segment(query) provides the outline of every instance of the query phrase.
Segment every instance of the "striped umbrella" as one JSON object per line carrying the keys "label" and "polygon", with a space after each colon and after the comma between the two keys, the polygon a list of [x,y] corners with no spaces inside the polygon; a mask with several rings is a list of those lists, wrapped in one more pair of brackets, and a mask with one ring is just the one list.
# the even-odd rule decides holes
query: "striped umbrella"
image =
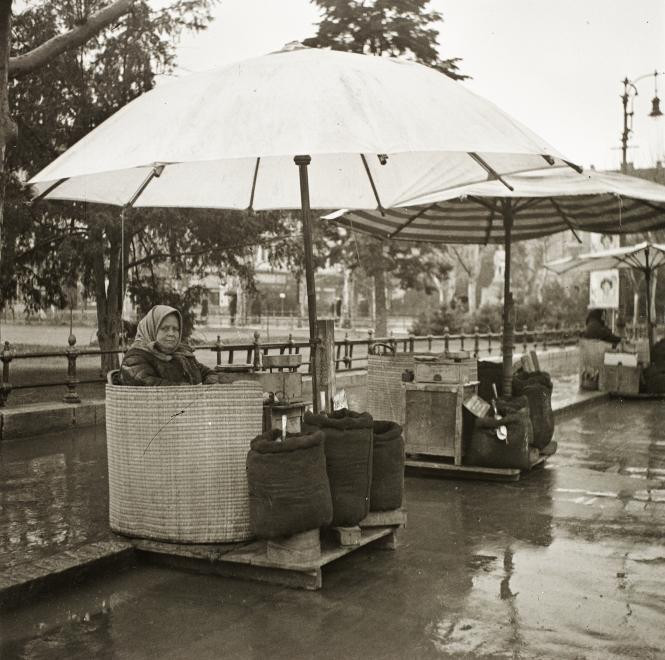
{"label": "striped umbrella", "polygon": [[619,234],[642,232],[662,227],[665,223],[665,186],[645,180],[616,173],[599,173],[587,170],[582,176],[570,170],[557,169],[503,177],[513,190],[508,189],[498,181],[489,181],[422,197],[413,205],[376,211],[340,211],[325,217],[334,219],[342,225],[381,237],[410,241],[464,244],[503,244],[507,238],[503,219],[508,211],[512,216],[511,241],[537,238],[568,230]]}
{"label": "striped umbrella", "polygon": [[651,278],[654,271],[665,265],[665,245],[643,242],[635,245],[580,255],[576,257],[568,257],[545,264],[546,268],[558,274],[574,271],[584,272],[620,268],[630,268],[642,272],[645,278],[646,288],[647,323],[650,354],[653,347],[653,330],[651,314]]}
{"label": "striped umbrella", "polygon": [[641,232],[665,227],[665,187],[645,180],[615,173],[584,172],[583,176],[569,170],[551,170],[525,173],[503,177],[503,183],[497,180],[431,193],[414,201],[414,205],[375,211],[339,211],[324,217],[349,228],[384,238],[409,241],[458,244],[503,244],[505,248],[505,264],[503,334],[503,392],[510,395],[512,387],[513,329],[511,319],[512,296],[510,290],[510,249],[512,241],[538,238],[570,229],[579,241],[578,230],[616,234]]}

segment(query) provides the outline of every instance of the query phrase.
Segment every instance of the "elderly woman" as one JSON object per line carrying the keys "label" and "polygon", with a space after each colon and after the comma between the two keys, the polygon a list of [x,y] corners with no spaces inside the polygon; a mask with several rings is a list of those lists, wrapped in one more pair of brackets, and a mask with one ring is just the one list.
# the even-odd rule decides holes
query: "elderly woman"
{"label": "elderly woman", "polygon": [[213,370],[198,362],[189,346],[182,342],[182,320],[180,312],[174,308],[162,304],[153,307],[139,323],[135,340],[123,359],[120,372],[121,382],[125,385],[150,385],[157,386],[211,384],[218,382],[217,376]]}

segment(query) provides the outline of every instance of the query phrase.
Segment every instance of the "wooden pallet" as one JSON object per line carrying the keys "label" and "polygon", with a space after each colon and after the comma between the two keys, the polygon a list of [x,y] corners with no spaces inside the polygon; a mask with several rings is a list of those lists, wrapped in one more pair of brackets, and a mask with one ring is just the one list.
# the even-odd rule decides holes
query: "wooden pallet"
{"label": "wooden pallet", "polygon": [[629,400],[653,399],[651,400],[665,399],[665,393],[630,393],[614,391],[609,391],[608,393],[610,397],[615,398],[621,398]]}
{"label": "wooden pallet", "polygon": [[353,543],[341,546],[334,530],[321,535],[321,547],[317,557],[309,559],[297,559],[307,556],[297,552],[296,544],[280,544],[277,552],[269,552],[266,541],[224,544],[178,544],[139,539],[132,540],[135,549],[150,561],[194,572],[246,579],[308,590],[319,590],[322,586],[322,567],[331,562],[369,544],[378,549],[394,550],[397,546],[397,531],[403,524],[376,526],[364,526],[365,520],[362,527],[344,528],[353,531]]}
{"label": "wooden pallet", "polygon": [[419,455],[407,455],[404,468],[409,471],[426,472],[432,473],[438,476],[463,479],[474,479],[498,481],[518,481],[522,475],[534,469],[543,467],[548,456],[542,454],[529,470],[522,470],[518,468],[496,468],[465,465],[455,465],[452,460],[448,461],[444,458]]}

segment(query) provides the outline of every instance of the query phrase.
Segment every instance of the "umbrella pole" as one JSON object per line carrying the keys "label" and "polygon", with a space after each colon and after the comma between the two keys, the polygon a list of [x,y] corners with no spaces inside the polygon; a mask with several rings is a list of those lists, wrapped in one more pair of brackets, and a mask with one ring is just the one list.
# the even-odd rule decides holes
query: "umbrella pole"
{"label": "umbrella pole", "polygon": [[649,264],[649,251],[647,247],[645,254],[645,268],[644,270],[646,286],[647,326],[649,353],[649,360],[651,363],[653,347],[653,333],[651,311],[651,268]]}
{"label": "umbrella pole", "polygon": [[310,359],[310,367],[312,382],[312,399],[314,414],[319,412],[317,373],[318,345],[317,316],[316,305],[316,294],[313,261],[313,249],[311,225],[308,174],[307,168],[312,159],[309,155],[298,155],[293,159],[299,169],[300,181],[301,205],[304,245],[305,268],[308,307],[309,329]]}
{"label": "umbrella pole", "polygon": [[504,278],[504,297],[503,320],[502,350],[503,362],[503,397],[512,397],[512,373],[514,330],[512,321],[513,307],[510,270],[511,264],[511,247],[513,220],[513,210],[510,199],[508,199],[503,201],[502,207],[504,230],[504,247],[505,255]]}

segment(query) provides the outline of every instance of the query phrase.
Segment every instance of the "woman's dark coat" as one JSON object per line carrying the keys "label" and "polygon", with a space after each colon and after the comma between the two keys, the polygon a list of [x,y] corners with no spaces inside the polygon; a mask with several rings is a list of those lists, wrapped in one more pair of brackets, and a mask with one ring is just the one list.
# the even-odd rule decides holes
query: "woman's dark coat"
{"label": "woman's dark coat", "polygon": [[161,386],[209,383],[217,383],[216,373],[211,369],[197,361],[194,357],[180,354],[173,355],[171,361],[163,361],[147,351],[131,347],[124,357],[120,373],[121,381],[124,385],[144,385]]}

